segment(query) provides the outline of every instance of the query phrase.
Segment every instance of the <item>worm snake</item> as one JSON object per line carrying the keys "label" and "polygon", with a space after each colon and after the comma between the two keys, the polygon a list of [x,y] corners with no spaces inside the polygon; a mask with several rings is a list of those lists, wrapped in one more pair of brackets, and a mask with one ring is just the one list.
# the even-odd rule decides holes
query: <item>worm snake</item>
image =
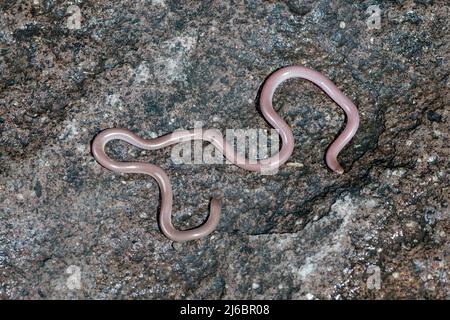
{"label": "worm snake", "polygon": [[277,87],[287,79],[296,78],[301,78],[311,81],[319,87],[343,109],[347,118],[346,127],[329,147],[326,153],[326,164],[333,171],[342,175],[344,171],[336,159],[339,153],[356,133],[359,125],[359,115],[356,107],[333,83],[319,72],[300,66],[290,66],[279,69],[269,76],[262,89],[260,99],[260,109],[265,119],[276,129],[282,140],[282,146],[278,153],[269,158],[256,161],[252,163],[234,151],[233,147],[215,131],[206,129],[178,131],[153,139],[144,139],[126,129],[118,128],[113,128],[102,131],[96,136],[92,144],[92,153],[97,162],[107,169],[117,172],[126,173],[139,173],[149,175],[155,179],[160,188],[161,202],[159,220],[159,225],[165,236],[174,241],[186,241],[202,238],[214,231],[218,224],[221,210],[219,198],[212,198],[210,206],[210,213],[206,223],[196,228],[188,230],[178,230],[173,226],[171,217],[173,194],[169,177],[161,168],[153,164],[138,162],[119,162],[108,157],[105,151],[106,144],[113,140],[121,140],[139,148],[147,150],[157,150],[180,142],[194,140],[203,140],[212,143],[225,157],[230,162],[243,169],[256,172],[269,171],[282,165],[288,160],[294,150],[294,138],[291,128],[277,113],[272,106],[272,98]]}

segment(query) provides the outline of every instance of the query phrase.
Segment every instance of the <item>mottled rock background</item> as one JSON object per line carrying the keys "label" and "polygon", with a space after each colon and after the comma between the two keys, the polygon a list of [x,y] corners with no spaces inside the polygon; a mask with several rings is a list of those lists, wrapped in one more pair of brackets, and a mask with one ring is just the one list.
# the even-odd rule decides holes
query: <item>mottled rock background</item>
{"label": "mottled rock background", "polygon": [[[239,298],[322,299],[383,298],[450,299],[448,279],[449,245],[448,171],[449,165],[449,9],[447,1],[328,1],[255,1],[84,0],[72,1],[34,0],[0,1],[0,299],[68,298],[129,299],[193,298],[204,299]],[[325,73],[360,108],[361,126],[355,138],[339,157],[347,172],[342,177],[329,172],[323,160],[326,148],[344,126],[344,113],[315,86],[303,80],[290,80],[276,92],[274,104],[293,129],[296,141],[294,154],[276,175],[262,176],[227,165],[174,165],[168,149],[147,153],[116,142],[109,149],[116,159],[137,159],[161,165],[170,175],[175,195],[173,219],[178,228],[197,227],[206,217],[210,195],[220,190],[223,194],[223,214],[217,232],[202,240],[175,245],[161,234],[156,220],[160,194],[154,181],[147,176],[114,174],[99,166],[90,154],[90,143],[95,134],[106,127],[126,127],[147,138],[193,127],[196,121],[209,128],[269,128],[258,111],[258,93],[265,78],[281,66],[301,64]],[[66,9],[73,3],[81,8],[81,29],[68,29]],[[368,29],[369,5],[381,6],[381,29]]]}

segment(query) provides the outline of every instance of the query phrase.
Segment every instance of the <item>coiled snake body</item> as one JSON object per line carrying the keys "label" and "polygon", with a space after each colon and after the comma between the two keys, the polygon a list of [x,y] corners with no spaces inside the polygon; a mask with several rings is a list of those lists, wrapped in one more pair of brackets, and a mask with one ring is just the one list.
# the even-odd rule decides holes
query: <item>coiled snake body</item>
{"label": "coiled snake body", "polygon": [[153,164],[138,162],[120,162],[109,158],[105,152],[105,145],[112,140],[122,140],[136,147],[147,150],[157,150],[180,142],[192,140],[202,140],[210,142],[225,156],[227,160],[243,169],[257,172],[270,171],[284,164],[292,154],[294,147],[294,139],[292,131],[288,124],[276,113],[272,105],[273,94],[278,86],[287,79],[294,78],[302,78],[310,81],[317,85],[343,109],[347,117],[346,127],[330,146],[326,154],[326,163],[331,170],[342,175],[344,171],[336,159],[339,153],[356,133],[359,125],[359,115],[356,107],[333,83],[319,72],[300,66],[290,66],[282,68],[271,74],[264,84],[260,98],[260,106],[263,116],[278,132],[282,141],[282,146],[278,154],[266,159],[251,163],[240,155],[215,131],[206,129],[199,130],[179,131],[153,139],[143,139],[126,129],[118,128],[107,129],[99,133],[95,138],[92,145],[92,152],[97,162],[109,170],[124,173],[137,173],[148,174],[156,180],[159,186],[161,194],[161,203],[159,219],[159,225],[165,236],[174,241],[187,241],[202,238],[214,231],[219,221],[220,213],[220,199],[212,197],[209,217],[204,224],[196,228],[188,230],[178,230],[173,226],[171,217],[173,194],[169,178],[161,168]]}

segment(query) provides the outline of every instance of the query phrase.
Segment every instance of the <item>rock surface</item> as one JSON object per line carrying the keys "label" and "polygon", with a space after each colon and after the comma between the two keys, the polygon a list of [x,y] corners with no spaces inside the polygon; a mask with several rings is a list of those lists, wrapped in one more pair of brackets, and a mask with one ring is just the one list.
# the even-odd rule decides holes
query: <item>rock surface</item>
{"label": "rock surface", "polygon": [[[448,279],[449,245],[448,171],[449,165],[449,110],[448,105],[449,15],[447,1],[250,1],[179,1],[159,0],[97,1],[9,0],[0,2],[0,299],[72,298],[121,299],[143,298],[158,299],[186,298],[209,299],[233,298],[330,299],[373,298],[405,298],[450,299]],[[149,176],[115,174],[99,166],[90,153],[90,142],[102,128],[125,127],[146,138],[194,127],[198,121],[208,128],[270,128],[258,112],[258,93],[265,78],[279,67],[296,64],[304,65],[326,74],[360,108],[361,124],[357,135],[339,157],[347,172],[340,176],[330,173],[323,160],[326,148],[344,126],[344,113],[313,84],[299,80],[289,80],[275,94],[274,105],[292,127],[296,141],[293,157],[276,174],[263,176],[228,165],[174,165],[168,149],[147,153],[115,142],[108,152],[117,159],[146,161],[160,165],[170,176],[175,194],[173,218],[178,229],[198,226],[205,219],[210,196],[219,190],[223,194],[222,215],[218,230],[205,239],[181,244],[172,243],[160,233],[156,219],[159,207],[159,192],[156,184]],[[379,4],[381,11],[380,29],[369,28],[369,6]],[[66,24],[74,18],[66,10],[73,3],[81,9],[81,29]]]}

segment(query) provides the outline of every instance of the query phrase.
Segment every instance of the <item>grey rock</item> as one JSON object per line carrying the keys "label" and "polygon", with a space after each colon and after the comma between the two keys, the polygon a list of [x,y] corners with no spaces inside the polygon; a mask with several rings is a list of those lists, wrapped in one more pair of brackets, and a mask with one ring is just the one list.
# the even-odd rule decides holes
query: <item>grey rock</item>
{"label": "grey rock", "polygon": [[[449,39],[448,6],[444,1],[382,2],[381,28],[368,30],[366,9],[373,1],[250,1],[231,3],[220,1],[115,1],[76,1],[82,12],[81,30],[66,28],[68,1],[3,1],[0,10],[0,299],[94,298],[99,299],[245,298],[317,299],[384,298],[449,299],[448,270],[448,127],[449,115],[447,91]],[[263,176],[228,165],[175,165],[170,159],[170,149],[142,153],[121,143],[111,143],[108,153],[116,159],[147,161],[161,166],[170,176],[175,194],[173,218],[177,228],[192,228],[202,223],[207,215],[209,198],[219,190],[223,196],[222,215],[217,231],[205,239],[178,245],[165,238],[158,229],[159,192],[156,183],[146,176],[114,174],[97,165],[90,153],[90,142],[101,129],[123,126],[146,138],[194,127],[197,121],[224,133],[227,128],[270,128],[258,112],[258,93],[267,75],[283,66],[296,64],[314,68],[329,77],[357,105],[361,115],[361,127],[352,142],[339,157],[347,172],[340,177],[328,171],[323,160],[326,149],[345,124],[342,111],[315,86],[303,80],[290,80],[277,90],[273,105],[293,128],[296,144],[291,160],[274,175]]]}

